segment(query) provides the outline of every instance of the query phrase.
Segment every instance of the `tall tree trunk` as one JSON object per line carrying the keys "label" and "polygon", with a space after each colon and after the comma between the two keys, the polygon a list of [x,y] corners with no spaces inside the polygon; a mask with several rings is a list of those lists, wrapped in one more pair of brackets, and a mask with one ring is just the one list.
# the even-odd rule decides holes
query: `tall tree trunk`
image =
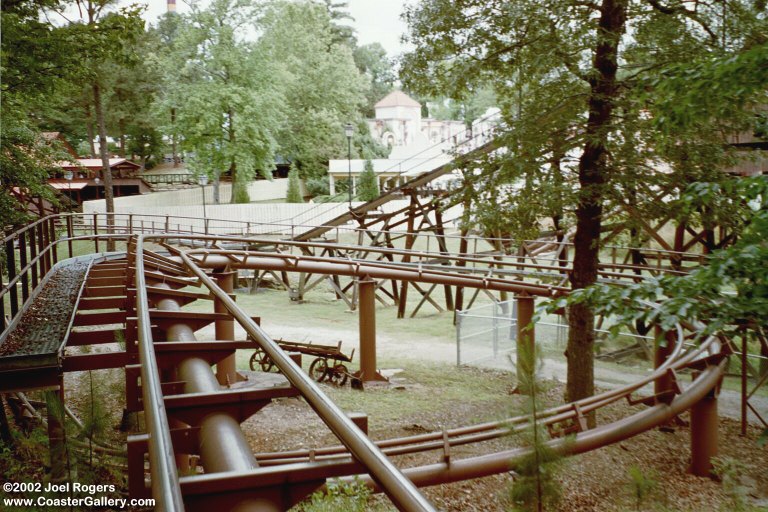
{"label": "tall tree trunk", "polygon": [[[102,163],[102,170],[106,204],[108,233],[112,234],[114,223],[114,200],[112,176],[109,164],[109,160],[105,122],[101,99],[101,90],[97,81],[92,85],[94,101],[94,106],[99,134],[99,150]],[[114,240],[110,238],[107,242],[107,251],[115,251],[115,244]]]}
{"label": "tall tree trunk", "polygon": [[[612,122],[611,117],[618,94],[616,75],[618,59],[618,44],[625,27],[626,15],[626,0],[603,0],[600,6],[597,45],[590,77],[589,113],[585,136],[586,141],[579,161],[578,172],[580,186],[576,217],[575,249],[573,269],[570,279],[572,290],[580,289],[594,284],[597,279],[599,259],[603,190],[609,178],[607,171],[607,142]],[[568,364],[567,377],[566,400],[574,401],[594,394],[594,346],[595,338],[594,323],[595,315],[591,306],[583,303],[571,306],[568,313],[569,332],[566,354]]]}
{"label": "tall tree trunk", "polygon": [[90,158],[97,158],[96,153],[94,141],[95,137],[94,128],[91,112],[91,106],[89,101],[86,107],[86,125],[88,140],[90,151]]}

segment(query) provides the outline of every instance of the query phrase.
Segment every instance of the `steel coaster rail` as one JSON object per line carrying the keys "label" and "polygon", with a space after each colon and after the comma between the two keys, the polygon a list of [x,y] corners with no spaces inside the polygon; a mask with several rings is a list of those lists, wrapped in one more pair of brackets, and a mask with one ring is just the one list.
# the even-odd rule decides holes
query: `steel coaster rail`
{"label": "steel coaster rail", "polygon": [[223,305],[227,310],[266,353],[294,387],[296,387],[314,410],[357,459],[366,467],[372,477],[400,510],[409,511],[435,511],[434,507],[428,502],[413,483],[404,476],[392,463],[317,386],[257,324],[237,306],[235,302],[208,277],[188,255],[180,253],[181,258],[188,267]]}
{"label": "steel coaster rail", "polygon": [[[160,232],[170,232],[206,235],[211,234],[204,231],[196,231],[190,223],[190,231],[179,229],[182,225],[177,221],[200,221],[198,217],[145,214],[121,213],[95,213],[87,214],[73,213],[58,214],[50,215],[12,233],[4,238],[3,242],[16,237],[21,233],[48,219],[60,220],[73,219],[80,219],[84,226],[93,226],[105,229],[111,229],[113,233]],[[572,247],[573,242],[560,242],[544,240],[515,240],[507,238],[489,237],[474,235],[436,235],[431,233],[398,231],[399,236],[411,235],[421,238],[459,239],[464,238],[484,242],[525,243],[543,243],[553,245]],[[218,222],[248,226],[266,226],[288,228],[310,228],[327,227],[335,229],[342,229],[351,233],[365,232],[378,233],[384,233],[382,231],[323,225],[319,226],[312,224],[298,224],[264,223],[218,219],[206,219],[211,222]],[[700,261],[704,256],[697,253],[668,251],[664,249],[609,245],[602,246],[606,249],[636,250],[655,254],[659,257],[669,258],[675,256]],[[106,219],[124,219],[125,225],[114,224],[111,226],[107,223],[100,224],[92,223],[94,219]],[[140,222],[142,218],[158,219],[158,223],[150,226],[141,226]],[[525,255],[521,256],[496,253],[488,253],[492,256],[503,256],[519,258],[536,258],[533,256]],[[81,226],[75,226],[74,230],[82,230]],[[623,268],[633,268],[633,266],[624,265]],[[170,229],[175,224],[176,230]]]}
{"label": "steel coaster rail", "polygon": [[[710,337],[699,346],[685,354],[682,353],[686,343],[682,328],[677,325],[675,346],[668,359],[650,374],[639,380],[615,389],[591,396],[575,402],[583,414],[596,410],[626,397],[646,385],[666,375],[669,370],[681,369],[706,352],[713,353],[713,346],[716,342],[716,337]],[[450,438],[485,432],[491,433],[488,439],[508,435],[514,426],[530,421],[530,417],[526,415],[513,417],[503,420],[446,430],[445,434]],[[375,443],[384,449],[385,453],[391,453],[387,448],[400,448],[403,454],[411,451],[402,451],[403,446],[423,442],[441,440],[444,432],[435,432],[378,441]],[[538,412],[537,419],[544,425],[551,425],[576,418],[577,413],[572,402]],[[259,460],[270,460],[282,457],[293,458],[309,458],[310,449],[285,452],[276,452],[257,454]],[[344,453],[344,447],[334,446],[312,450],[317,457]],[[440,448],[435,445],[429,449]]]}
{"label": "steel coaster rail", "polygon": [[139,235],[135,251],[135,276],[137,327],[143,403],[147,425],[152,494],[156,501],[155,510],[162,512],[181,512],[185,510],[169,427],[153,344],[150,315],[147,307],[148,299],[144,274],[143,245],[146,235]]}
{"label": "steel coaster rail", "polygon": [[[691,386],[687,387],[669,403],[659,403],[648,410],[598,428],[584,431],[577,435],[575,442],[566,444],[558,438],[549,443],[566,454],[580,453],[630,437],[668,420],[690,407],[704,396],[720,379],[725,366],[725,360],[704,369]],[[575,418],[580,414],[587,414],[613,401],[626,396],[646,383],[659,378],[671,369],[680,368],[703,356],[705,352],[714,355],[720,347],[715,338],[710,336],[702,345],[682,355],[685,339],[681,326],[677,326],[676,346],[665,363],[659,366],[653,374],[622,389],[587,398],[576,403],[583,406],[579,409],[572,403],[549,410],[541,417],[542,423],[550,424]],[[419,485],[427,485],[483,476],[513,469],[513,460],[526,452],[518,449],[479,457],[407,469],[403,471]],[[217,298],[226,302],[226,307],[258,342],[271,341],[267,336],[259,338],[259,327],[239,310],[234,302],[219,291]],[[281,359],[288,369],[303,375],[279,348],[260,343],[261,348],[277,361]],[[234,258],[202,262],[207,266],[219,266],[231,263],[235,265],[243,262]],[[416,451],[411,449],[395,447],[388,452],[394,454]],[[479,441],[498,434],[493,433],[470,438],[467,442]],[[179,253],[183,260],[193,269],[192,260],[189,254]],[[205,275],[198,267],[194,272],[203,280]],[[424,449],[437,449],[436,443],[429,443]],[[370,485],[380,488],[374,475]],[[292,371],[286,373],[290,380]]]}
{"label": "steel coaster rail", "polygon": [[[658,403],[649,409],[596,428],[581,431],[571,440],[553,439],[548,444],[565,455],[578,454],[622,440],[664,423],[692,406],[716,385],[724,373],[726,361],[723,360],[704,369],[691,385],[684,390],[669,403]],[[453,446],[484,441],[508,435],[529,428],[523,423],[530,422],[530,417],[520,416],[501,422],[495,422],[403,438],[392,439],[376,442],[389,455],[399,455],[431,450],[444,449],[446,444]],[[419,485],[429,485],[485,476],[514,469],[515,460],[524,455],[528,450],[517,448],[511,450],[433,465],[404,469],[405,473]],[[300,462],[309,457],[308,449],[290,452],[257,454],[263,465],[276,465]],[[715,337],[709,337],[700,347],[666,367],[681,368],[707,352],[712,356],[721,348]],[[555,409],[568,408],[570,412],[548,417],[549,410],[536,418],[545,426],[576,418],[575,405],[571,403]],[[342,460],[345,455],[342,447],[330,447],[312,450],[315,457],[320,460]],[[667,372],[660,367],[652,377],[626,387],[621,397],[641,386],[643,382],[657,379]],[[608,399],[580,409],[584,414],[616,400]],[[684,340],[678,340],[678,346],[682,346]],[[376,487],[374,483],[368,482],[372,487]],[[449,441],[443,439],[447,434]]]}

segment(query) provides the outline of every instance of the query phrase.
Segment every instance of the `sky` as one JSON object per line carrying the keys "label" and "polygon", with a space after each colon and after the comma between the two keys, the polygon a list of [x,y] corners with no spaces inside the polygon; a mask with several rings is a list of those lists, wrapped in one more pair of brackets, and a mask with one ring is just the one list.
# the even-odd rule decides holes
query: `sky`
{"label": "sky", "polygon": [[[356,21],[347,23],[355,28],[359,43],[361,45],[377,42],[381,43],[390,57],[394,57],[409,49],[400,42],[401,35],[406,31],[406,24],[400,18],[406,4],[414,3],[419,0],[348,0],[350,13]],[[167,10],[166,0],[121,0],[117,4],[121,6],[135,3],[148,5],[145,18],[152,23]],[[189,11],[189,7],[181,0],[176,0],[177,12],[182,13]],[[68,11],[76,17],[77,9]]]}
{"label": "sky", "polygon": [[406,32],[407,26],[400,18],[406,3],[414,3],[404,0],[349,0],[349,12],[355,18],[355,22],[350,24],[356,29],[358,40],[360,45],[376,42],[380,42],[392,58],[408,49],[400,41],[401,35]]}

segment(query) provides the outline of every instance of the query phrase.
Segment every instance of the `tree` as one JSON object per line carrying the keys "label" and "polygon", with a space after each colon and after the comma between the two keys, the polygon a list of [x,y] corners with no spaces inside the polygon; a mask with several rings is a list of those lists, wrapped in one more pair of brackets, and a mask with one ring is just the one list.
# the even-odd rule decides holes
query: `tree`
{"label": "tree", "polygon": [[246,31],[260,19],[260,9],[247,0],[216,0],[205,9],[195,6],[191,14],[181,21],[176,42],[162,59],[166,69],[175,70],[165,78],[166,90],[157,108],[163,112],[175,111],[175,117],[166,120],[165,130],[180,138],[182,147],[191,154],[190,165],[193,171],[213,176],[215,184],[224,169],[228,170],[233,184],[231,202],[249,202],[246,185],[258,171],[268,178],[274,165],[275,138],[274,127],[278,125],[283,111],[283,100],[279,90],[282,86],[280,73],[258,46],[246,40]]}
{"label": "tree", "polygon": [[301,189],[298,171],[294,164],[291,164],[288,176],[288,184],[286,200],[289,203],[304,203],[303,198],[301,193]]}
{"label": "tree", "polygon": [[[597,282],[601,231],[606,218],[631,224],[639,219],[664,218],[666,205],[652,199],[662,190],[675,193],[675,183],[715,175],[728,160],[721,133],[717,142],[713,123],[663,138],[652,124],[655,96],[650,78],[670,64],[690,61],[692,55],[723,54],[755,42],[765,21],[750,2],[728,2],[726,14],[721,4],[697,4],[693,10],[683,1],[634,0],[566,1],[470,1],[426,0],[406,11],[411,41],[417,49],[404,58],[404,82],[427,94],[443,94],[460,99],[480,83],[493,84],[508,130],[499,139],[508,151],[488,158],[489,167],[473,194],[482,200],[482,208],[506,207],[501,199],[537,198],[511,210],[539,219],[551,212],[554,224],[575,223],[573,270],[569,280],[574,291]],[[567,399],[576,400],[593,394],[594,311],[588,303],[578,303],[569,308],[568,372]],[[662,160],[673,167],[673,173],[653,172]],[[526,194],[517,194],[510,185],[529,187]],[[548,172],[554,179],[539,193]]]}
{"label": "tree", "polygon": [[380,195],[378,181],[374,171],[372,160],[368,159],[365,160],[364,169],[360,176],[360,180],[358,186],[358,196],[359,200],[367,202],[376,198]]}
{"label": "tree", "polygon": [[45,182],[55,168],[56,162],[66,158],[65,152],[54,144],[46,143],[40,136],[42,129],[35,114],[54,96],[60,92],[70,76],[79,72],[79,63],[65,28],[55,27],[39,18],[39,10],[57,5],[52,1],[42,0],[25,2],[3,2],[2,7],[2,51],[0,55],[1,92],[0,115],[2,126],[0,133],[0,217],[2,230],[29,220],[27,212],[17,201],[16,192],[55,202],[53,191]]}
{"label": "tree", "polygon": [[356,49],[357,41],[354,28],[341,22],[345,20],[354,21],[354,19],[347,10],[349,6],[348,0],[342,0],[338,1],[330,0],[323,0],[329,17],[331,21],[330,27],[332,35],[331,44],[342,44],[347,46],[352,49]]}
{"label": "tree", "polygon": [[364,104],[367,81],[356,69],[350,46],[334,42],[333,22],[325,6],[307,0],[275,2],[263,18],[264,33],[258,44],[258,51],[276,66],[275,76],[285,100],[285,115],[279,126],[279,151],[283,157],[296,163],[301,177],[305,179],[319,178],[327,174],[327,162],[347,153],[343,125],[360,119],[359,109]]}
{"label": "tree", "polygon": [[139,157],[142,172],[147,166],[147,161],[151,156],[161,154],[164,147],[161,133],[149,125],[140,124],[136,124],[128,128],[126,136],[127,140],[127,150],[130,155]]}
{"label": "tree", "polygon": [[366,95],[366,104],[363,114],[369,118],[373,118],[375,114],[374,105],[394,89],[396,78],[392,61],[387,56],[386,51],[380,43],[371,43],[355,48],[353,56],[359,72],[367,77],[370,82],[370,87]]}
{"label": "tree", "polygon": [[[77,7],[86,17],[86,23],[71,23],[67,29],[77,42],[77,49],[85,58],[85,64],[82,69],[82,78],[90,85],[93,109],[99,141],[99,155],[102,162],[102,176],[104,184],[108,228],[111,232],[114,221],[114,195],[107,143],[106,117],[104,99],[106,80],[106,71],[111,63],[126,66],[136,65],[139,57],[133,53],[134,43],[143,32],[142,8],[134,6],[114,12],[106,12],[114,4],[114,0],[76,0]],[[107,248],[111,251],[115,249],[115,242],[110,237],[107,241]]]}

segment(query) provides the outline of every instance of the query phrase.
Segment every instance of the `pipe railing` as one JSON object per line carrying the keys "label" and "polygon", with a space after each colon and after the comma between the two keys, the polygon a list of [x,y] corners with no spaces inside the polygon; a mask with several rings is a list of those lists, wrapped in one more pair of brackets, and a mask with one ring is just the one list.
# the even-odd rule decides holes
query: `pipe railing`
{"label": "pipe railing", "polygon": [[[57,259],[58,245],[63,242],[67,242],[69,257],[73,257],[73,241],[93,239],[95,252],[99,252],[99,241],[111,238],[124,239],[132,234],[163,233],[177,233],[179,241],[187,241],[201,236],[191,225],[189,232],[179,229],[173,230],[170,216],[149,216],[163,219],[162,223],[147,225],[137,221],[135,214],[111,214],[110,218],[123,217],[128,219],[124,226],[107,223],[101,226],[107,233],[99,233],[99,217],[106,219],[107,214],[57,214],[39,220],[5,237],[2,242],[5,249],[8,280],[0,289],[0,317],[5,323],[7,307],[10,312],[10,320],[16,317],[39,282],[39,278],[46,273]],[[341,254],[354,254],[356,258],[371,255],[392,257],[409,255],[414,261],[405,265],[418,265],[422,268],[433,270],[435,262],[453,262],[462,267],[462,273],[488,272],[492,276],[512,275],[548,279],[565,284],[564,276],[571,270],[566,266],[539,263],[540,257],[504,255],[496,251],[458,255],[449,255],[442,252],[414,251],[382,247],[364,247],[353,245],[324,242],[302,242],[251,237],[240,237],[219,235],[207,239],[210,243],[225,242],[293,248],[299,250],[313,249],[334,250]],[[609,279],[640,279],[643,273],[662,271],[666,273],[679,274],[685,272],[649,266],[601,263],[600,276]],[[17,273],[15,266],[16,254],[15,245],[19,245],[18,256],[23,265]],[[66,228],[66,239],[57,239],[56,230]],[[74,219],[94,220],[92,224],[86,223],[75,226]],[[545,274],[549,271],[559,273],[560,277]],[[78,232],[89,233],[79,237],[74,234]],[[28,247],[30,254],[28,258],[24,246]],[[21,308],[18,294],[22,295]],[[457,267],[450,271],[458,272]]]}
{"label": "pipe railing", "polygon": [[155,499],[155,510],[159,512],[184,512],[184,506],[168,421],[153,343],[144,270],[143,251],[144,236],[140,235],[137,241],[134,255],[135,261],[136,308],[139,357],[141,365],[141,378],[143,405],[146,418],[146,428],[148,435],[148,448],[150,464],[152,495]]}
{"label": "pipe railing", "polygon": [[[104,229],[108,229],[107,217],[117,220],[123,220],[123,224],[114,224],[113,229],[118,232],[123,228],[128,228],[126,232],[131,231],[141,225],[141,219],[151,219],[152,224],[143,228],[157,233],[160,227],[177,228],[175,232],[201,234],[239,235],[236,233],[209,233],[197,230],[201,218],[190,216],[179,216],[152,214],[111,213],[96,212],[85,214],[59,214],[51,217],[79,217],[86,221],[104,219],[103,223],[99,225]],[[272,234],[283,234],[291,229],[302,228],[330,228],[339,233],[351,234],[370,233],[374,235],[386,233],[384,231],[354,227],[318,225],[312,224],[272,222],[267,223],[222,219],[204,219],[211,225],[218,222],[224,224],[220,229],[231,229],[229,225],[241,226],[239,236],[249,236],[249,228],[264,227],[280,228]],[[395,232],[399,236],[409,235],[423,239],[461,240],[463,238],[471,241],[486,242],[492,246],[497,243],[507,246],[516,246],[523,244],[545,243],[573,248],[573,242],[558,242],[554,240],[518,240],[500,237],[490,237],[473,234],[462,235],[456,234],[438,234],[423,232],[409,232],[405,230]],[[602,247],[607,250],[627,251],[631,250],[640,251],[645,255],[656,255],[653,259],[677,257],[693,259],[702,263],[706,258],[706,254],[670,251],[663,249],[627,246],[605,245]],[[509,257],[519,257],[510,253]]]}
{"label": "pipe railing", "polygon": [[399,509],[406,511],[431,511],[435,510],[414,485],[392,463],[332,400],[320,390],[319,386],[263,331],[253,319],[238,307],[236,303],[207,276],[189,256],[181,252],[181,258],[187,266],[222,304],[260,348],[269,356],[271,360],[294,387],[298,389],[302,396],[332,431],[349,450],[367,469],[371,476]]}

